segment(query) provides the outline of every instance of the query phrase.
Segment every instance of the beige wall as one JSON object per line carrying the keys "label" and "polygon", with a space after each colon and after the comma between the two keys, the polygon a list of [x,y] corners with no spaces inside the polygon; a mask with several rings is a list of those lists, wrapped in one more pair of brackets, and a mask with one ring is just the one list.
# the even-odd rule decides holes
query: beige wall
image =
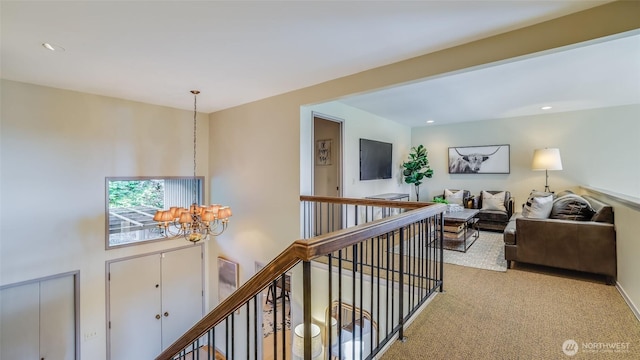
{"label": "beige wall", "polygon": [[[576,190],[581,185],[603,188],[637,197],[640,195],[640,168],[626,165],[636,162],[640,155],[640,148],[634,145],[640,134],[640,104],[610,108],[503,119],[466,123],[444,126],[427,126],[413,129],[412,136],[413,145],[423,144],[430,152],[429,158],[434,174],[433,178],[426,181],[422,188],[431,197],[442,194],[444,188],[457,189],[464,188],[477,195],[482,190],[510,190],[516,201],[516,207],[520,208],[532,189],[544,190],[545,176],[544,171],[531,171],[532,154],[535,148],[556,147],[560,149],[563,166],[563,171],[549,171],[549,185],[553,191],[568,189]],[[510,174],[448,174],[448,147],[460,146],[493,145],[496,144],[510,144]]]}
{"label": "beige wall", "polygon": [[[1,226],[0,285],[80,269],[81,333],[97,332],[97,336],[81,343],[81,356],[85,359],[104,359],[106,355],[105,306],[105,261],[178,246],[170,241],[104,251],[104,177],[112,176],[192,175],[191,112],[74,92],[53,89],[3,80],[1,84],[1,161],[0,194]],[[254,261],[272,258],[299,235],[299,195],[303,187],[301,173],[310,173],[300,159],[306,148],[301,145],[301,134],[308,125],[301,116],[301,106],[320,103],[347,95],[545,50],[639,28],[638,3],[620,2],[476,42],[390,65],[209,115],[209,122],[200,121],[198,173],[207,177],[211,198],[218,202],[231,205],[234,211],[230,230],[207,245],[207,262],[212,264],[219,254],[240,262],[241,282],[254,272]],[[215,304],[215,270],[207,272],[210,302]],[[630,273],[640,273],[636,266]]]}
{"label": "beige wall", "polygon": [[[1,175],[0,286],[71,271],[80,271],[80,318],[81,334],[96,332],[96,336],[81,342],[81,354],[83,359],[104,359],[106,355],[106,306],[105,261],[187,245],[185,240],[171,240],[105,251],[105,176],[189,176],[193,174],[192,112],[104,97],[2,80],[1,85]],[[198,175],[205,175],[208,171],[208,122],[204,116],[199,116],[198,161]],[[193,101],[189,93],[185,93],[185,103]]]}

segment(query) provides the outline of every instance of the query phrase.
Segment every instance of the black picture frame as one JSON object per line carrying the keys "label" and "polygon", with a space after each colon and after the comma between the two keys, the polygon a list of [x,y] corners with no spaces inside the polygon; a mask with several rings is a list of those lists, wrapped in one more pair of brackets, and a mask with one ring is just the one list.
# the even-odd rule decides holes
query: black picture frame
{"label": "black picture frame", "polygon": [[498,145],[466,146],[452,147],[448,147],[448,160],[449,174],[510,174],[510,144],[500,144]]}

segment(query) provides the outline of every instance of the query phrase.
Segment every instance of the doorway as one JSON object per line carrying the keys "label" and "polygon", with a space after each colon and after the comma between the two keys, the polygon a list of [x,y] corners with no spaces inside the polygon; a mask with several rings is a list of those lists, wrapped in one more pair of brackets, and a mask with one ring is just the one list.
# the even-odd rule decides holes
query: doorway
{"label": "doorway", "polygon": [[[343,148],[342,144],[343,132],[343,121],[341,120],[313,113],[313,145],[314,149],[313,184],[313,194],[317,196],[343,197]],[[317,213],[326,213],[326,219],[333,219],[322,225],[322,229],[316,229],[315,234],[316,235],[342,229],[342,210],[338,207],[328,207],[320,209],[315,209]]]}
{"label": "doorway", "polygon": [[314,114],[313,119],[314,125],[313,129],[314,145],[314,195],[319,196],[331,196],[338,197],[342,196],[342,121]]}

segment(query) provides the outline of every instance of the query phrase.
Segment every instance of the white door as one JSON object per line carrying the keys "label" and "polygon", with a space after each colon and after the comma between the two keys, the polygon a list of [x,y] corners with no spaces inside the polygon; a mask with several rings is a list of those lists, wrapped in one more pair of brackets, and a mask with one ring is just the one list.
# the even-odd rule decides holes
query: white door
{"label": "white door", "polygon": [[163,313],[162,332],[162,346],[164,350],[202,318],[203,314],[203,291],[202,246],[196,246],[177,251],[162,253],[162,309]]}
{"label": "white door", "polygon": [[40,282],[40,359],[71,360],[75,359],[75,298],[74,279],[71,275]]}
{"label": "white door", "polygon": [[119,360],[153,359],[162,351],[161,342],[161,297],[160,258],[158,254],[110,263],[109,303],[110,315],[109,323],[110,329],[110,359]]}
{"label": "white door", "polygon": [[[342,129],[342,123],[338,121],[328,120],[314,115],[314,195],[319,196],[328,196],[337,197],[341,196],[342,192],[341,186],[342,182],[342,152],[341,147],[342,141],[341,137]],[[325,148],[324,160],[320,160],[322,150],[319,148]]]}
{"label": "white door", "polygon": [[0,291],[0,359],[39,359],[39,283],[36,283],[6,288]]}
{"label": "white door", "polygon": [[178,250],[110,263],[109,303],[110,333],[110,360],[153,359],[198,321],[203,316],[203,275],[202,246],[194,246]]}
{"label": "white door", "polygon": [[0,359],[39,359],[72,360],[76,358],[76,337],[75,275],[68,276],[65,275],[31,282],[5,288],[0,291]]}
{"label": "white door", "polygon": [[[327,119],[314,115],[314,190],[313,194],[317,196],[323,196],[340,197],[343,193],[342,186],[343,182],[342,175],[342,122]],[[340,206],[334,205],[324,204],[313,208],[316,213],[316,217],[319,221],[314,231],[314,235],[318,235],[342,229],[342,219],[345,215]],[[320,147],[325,148],[325,156],[324,160],[320,158]]]}

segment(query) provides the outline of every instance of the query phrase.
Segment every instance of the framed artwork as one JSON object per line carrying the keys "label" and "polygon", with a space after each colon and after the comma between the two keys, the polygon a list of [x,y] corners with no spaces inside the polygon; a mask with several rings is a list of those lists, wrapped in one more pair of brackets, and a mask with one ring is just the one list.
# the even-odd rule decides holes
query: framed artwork
{"label": "framed artwork", "polygon": [[510,174],[510,145],[506,144],[500,145],[473,146],[457,147],[448,147],[449,174]]}
{"label": "framed artwork", "polygon": [[221,257],[218,257],[218,297],[220,302],[230,295],[237,289],[239,280],[238,268],[238,264],[232,261],[225,259]]}
{"label": "framed artwork", "polygon": [[332,140],[318,140],[316,143],[316,165],[323,166],[331,165],[331,150]]}

